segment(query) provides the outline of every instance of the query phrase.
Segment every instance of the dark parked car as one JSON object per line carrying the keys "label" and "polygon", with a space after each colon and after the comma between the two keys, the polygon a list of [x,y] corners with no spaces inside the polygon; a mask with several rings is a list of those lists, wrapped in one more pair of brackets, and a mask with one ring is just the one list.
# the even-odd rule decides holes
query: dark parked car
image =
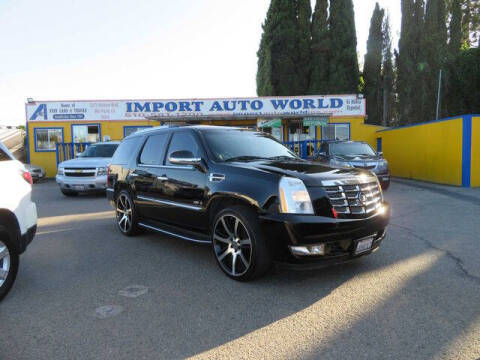
{"label": "dark parked car", "polygon": [[266,273],[274,261],[305,268],[346,261],[371,253],[377,249],[384,238],[390,215],[390,207],[384,200],[377,178],[369,172],[355,169],[341,169],[302,160],[277,141],[265,134],[234,128],[194,126],[190,127],[160,127],[137,133],[124,139],[115,153],[108,171],[107,195],[116,211],[116,222],[121,233],[130,237],[143,229],[150,229],[164,234],[199,243],[211,244],[218,265],[230,277],[236,280],[249,280]]}
{"label": "dark parked car", "polygon": [[377,153],[368,143],[352,141],[327,141],[322,144],[319,152],[312,158],[315,161],[326,163],[332,166],[340,167],[355,168],[364,170],[368,170],[376,174],[381,184],[383,190],[387,190],[390,184],[390,174],[388,162],[383,157],[383,153]]}

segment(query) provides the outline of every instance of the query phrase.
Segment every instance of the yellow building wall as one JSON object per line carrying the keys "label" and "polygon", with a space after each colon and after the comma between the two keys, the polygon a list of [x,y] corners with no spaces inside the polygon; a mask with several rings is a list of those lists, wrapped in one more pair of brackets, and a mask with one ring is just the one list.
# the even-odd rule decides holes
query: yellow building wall
{"label": "yellow building wall", "polygon": [[372,125],[364,123],[364,117],[353,117],[349,118],[330,118],[329,123],[350,123],[350,132],[351,140],[356,141],[361,141],[368,142],[375,150],[377,145],[377,137],[379,137],[377,131],[381,130],[386,129],[385,127]]}
{"label": "yellow building wall", "polygon": [[474,116],[472,119],[472,151],[471,156],[472,154],[471,161],[471,187],[480,187],[480,116]]}
{"label": "yellow building wall", "polygon": [[389,130],[378,132],[376,137],[382,137],[382,148],[385,158],[389,161],[391,172],[393,176],[461,186],[462,182],[462,136],[463,122],[462,118],[449,120]]}
{"label": "yellow building wall", "polygon": [[119,140],[123,139],[124,129],[125,126],[157,126],[160,124],[158,121],[147,120],[143,121],[89,121],[83,122],[79,121],[71,122],[28,122],[28,144],[30,163],[44,168],[47,177],[55,177],[57,170],[56,151],[40,152],[35,151],[35,128],[63,128],[63,141],[66,143],[72,142],[71,124],[76,124],[80,125],[85,124],[100,124],[100,128],[102,140],[105,135],[109,135],[112,140]]}

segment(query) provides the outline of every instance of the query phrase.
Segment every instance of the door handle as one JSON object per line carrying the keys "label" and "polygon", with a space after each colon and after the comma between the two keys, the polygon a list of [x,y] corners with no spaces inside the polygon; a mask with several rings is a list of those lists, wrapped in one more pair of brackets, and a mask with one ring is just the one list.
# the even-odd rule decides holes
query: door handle
{"label": "door handle", "polygon": [[164,181],[168,180],[168,177],[164,176],[157,176],[157,180]]}
{"label": "door handle", "polygon": [[130,176],[133,177],[137,177],[140,175],[135,173],[130,173]]}

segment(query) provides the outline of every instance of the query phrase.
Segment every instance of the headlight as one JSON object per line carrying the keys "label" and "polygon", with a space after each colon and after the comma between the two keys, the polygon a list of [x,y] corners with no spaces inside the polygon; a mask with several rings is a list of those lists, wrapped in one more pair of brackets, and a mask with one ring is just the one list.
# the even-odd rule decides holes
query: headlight
{"label": "headlight", "polygon": [[63,167],[59,167],[57,170],[57,175],[64,175],[64,169]]}
{"label": "headlight", "polygon": [[388,162],[385,160],[378,162],[378,169],[381,170],[387,170],[388,168]]}
{"label": "headlight", "polygon": [[108,168],[106,167],[101,167],[97,168],[97,176],[107,175]]}
{"label": "headlight", "polygon": [[333,158],[330,162],[330,163],[332,166],[341,167],[352,168],[353,166],[347,162],[341,161],[334,159]]}
{"label": "headlight", "polygon": [[282,177],[279,183],[279,190],[281,206],[281,213],[304,214],[314,215],[312,203],[308,192],[302,180],[296,178],[286,177]]}

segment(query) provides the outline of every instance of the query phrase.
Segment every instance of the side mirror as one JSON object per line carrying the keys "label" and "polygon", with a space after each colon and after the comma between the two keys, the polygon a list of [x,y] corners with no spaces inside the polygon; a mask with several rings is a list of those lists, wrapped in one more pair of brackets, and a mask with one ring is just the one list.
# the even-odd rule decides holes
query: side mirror
{"label": "side mirror", "polygon": [[170,164],[181,165],[188,165],[196,167],[203,171],[205,170],[202,164],[202,159],[199,157],[195,157],[193,153],[191,151],[187,151],[181,150],[183,151],[176,151],[170,154],[169,158],[168,160]]}

